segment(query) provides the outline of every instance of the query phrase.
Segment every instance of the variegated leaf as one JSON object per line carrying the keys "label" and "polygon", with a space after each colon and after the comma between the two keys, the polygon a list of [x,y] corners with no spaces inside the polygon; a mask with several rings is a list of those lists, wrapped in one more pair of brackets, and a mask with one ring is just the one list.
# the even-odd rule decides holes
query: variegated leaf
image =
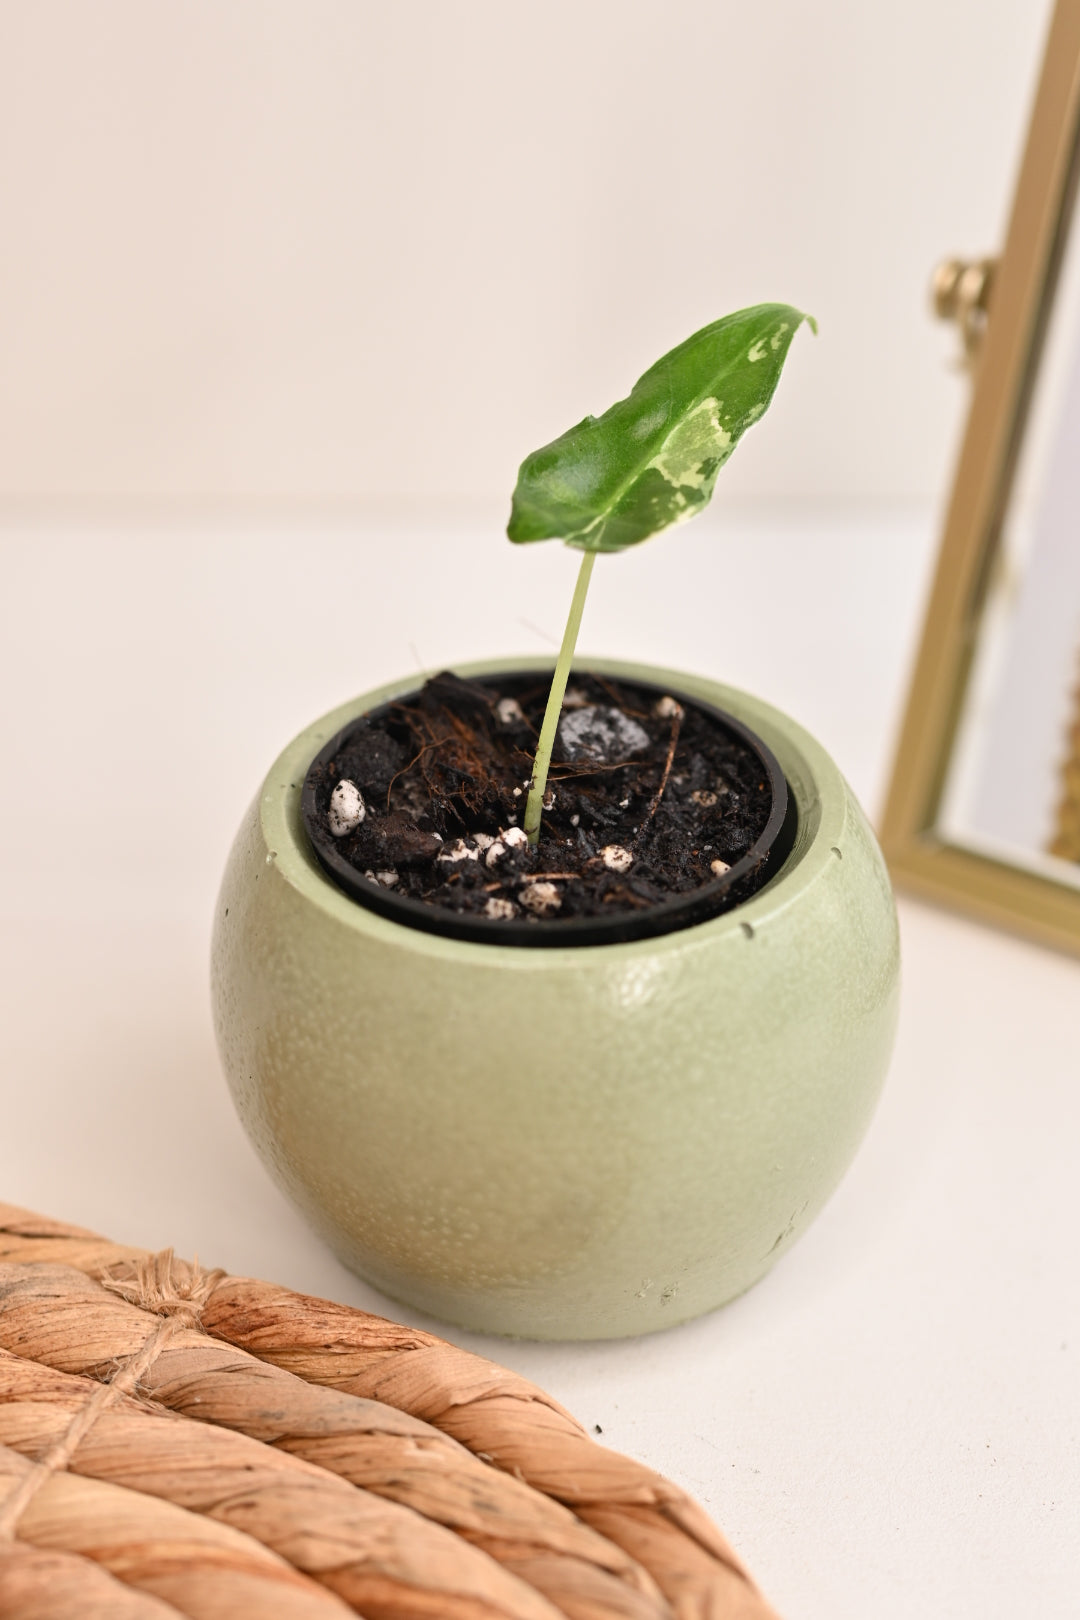
{"label": "variegated leaf", "polygon": [[767,410],[796,330],[805,319],[816,330],[812,318],[785,304],[763,304],[734,313],[705,327],[661,358],[637,381],[629,395],[597,418],[591,416],[524,460],[520,469],[507,534],[518,544],[556,537],[584,550],[618,551],[699,513],[710,500],[717,474],[747,429]]}

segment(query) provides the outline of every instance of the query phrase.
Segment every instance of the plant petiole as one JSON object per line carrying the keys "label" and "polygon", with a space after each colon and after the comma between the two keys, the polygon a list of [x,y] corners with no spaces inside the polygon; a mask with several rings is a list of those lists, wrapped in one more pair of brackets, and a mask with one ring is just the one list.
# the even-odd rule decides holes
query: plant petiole
{"label": "plant petiole", "polygon": [[524,829],[530,844],[536,845],[538,841],[549,768],[562,705],[575,649],[596,551],[587,549],[583,555],[560,651],[553,676],[534,760],[532,777],[525,812]]}

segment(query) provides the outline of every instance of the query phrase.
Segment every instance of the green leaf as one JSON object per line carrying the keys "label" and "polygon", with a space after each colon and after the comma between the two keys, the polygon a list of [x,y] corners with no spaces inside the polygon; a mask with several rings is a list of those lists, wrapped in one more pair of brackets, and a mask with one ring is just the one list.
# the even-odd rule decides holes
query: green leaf
{"label": "green leaf", "polygon": [[521,465],[506,534],[517,544],[558,537],[583,550],[618,551],[701,512],[711,498],[717,473],[746,431],[767,410],[796,330],[805,319],[816,332],[814,319],[784,304],[763,304],[734,313],[701,329],[661,358],[635,384],[630,394],[597,418],[589,416],[548,445],[532,453]]}

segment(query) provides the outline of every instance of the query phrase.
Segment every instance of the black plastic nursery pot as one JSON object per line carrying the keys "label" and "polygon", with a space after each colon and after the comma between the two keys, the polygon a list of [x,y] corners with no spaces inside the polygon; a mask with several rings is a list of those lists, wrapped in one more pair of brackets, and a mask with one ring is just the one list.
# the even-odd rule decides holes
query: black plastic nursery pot
{"label": "black plastic nursery pot", "polygon": [[[407,927],[457,940],[536,949],[617,944],[657,937],[700,924],[735,908],[761,891],[778,875],[797,838],[798,820],[797,804],[775,755],[760,737],[733,715],[697,697],[635,677],[634,688],[656,698],[673,697],[686,711],[697,710],[750,752],[758,763],[769,802],[767,821],[750,847],[720,876],[635,911],[606,916],[494,919],[474,914],[464,914],[381,886],[348,860],[326,827],[326,806],[338,756],[356,742],[358,732],[388,717],[392,705],[384,704],[350,720],[325,743],[307,768],[301,795],[301,817],[312,849],[323,871],[358,905]],[[484,678],[498,688],[536,679],[537,671],[509,668]],[[584,667],[577,676],[588,677]]]}

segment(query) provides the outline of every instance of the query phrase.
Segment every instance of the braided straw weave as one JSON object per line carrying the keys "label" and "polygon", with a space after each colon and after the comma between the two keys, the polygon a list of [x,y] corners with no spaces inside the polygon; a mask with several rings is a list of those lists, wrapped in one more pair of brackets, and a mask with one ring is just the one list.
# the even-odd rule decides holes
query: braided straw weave
{"label": "braided straw weave", "polygon": [[776,1617],[714,1525],[688,1495],[643,1466],[597,1445],[564,1409],[525,1379],[424,1332],[282,1288],[123,1246],[14,1207],[0,1205],[0,1616],[36,1620],[67,1616],[309,1617],[361,1614],[369,1620],[771,1620]]}

